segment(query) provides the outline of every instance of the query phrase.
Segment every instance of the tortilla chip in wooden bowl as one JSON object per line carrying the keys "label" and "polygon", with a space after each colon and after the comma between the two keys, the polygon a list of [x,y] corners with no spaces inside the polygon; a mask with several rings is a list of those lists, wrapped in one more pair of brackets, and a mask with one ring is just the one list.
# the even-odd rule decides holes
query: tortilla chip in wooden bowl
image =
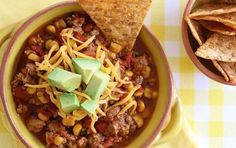
{"label": "tortilla chip in wooden bowl", "polygon": [[100,29],[108,40],[115,43],[119,44],[123,48],[127,48],[125,49],[131,50],[141,29],[143,25],[144,19],[148,11],[151,4],[152,0],[77,0],[83,9],[89,14],[92,19]]}
{"label": "tortilla chip in wooden bowl", "polygon": [[219,63],[218,61],[214,60],[212,60],[213,65],[220,71],[224,78],[227,82],[229,81],[229,77],[228,76],[222,67]]}
{"label": "tortilla chip in wooden bowl", "polygon": [[209,38],[203,45],[199,47],[195,53],[198,56],[207,59],[220,61],[229,62],[236,62],[236,36],[229,36],[217,33],[213,33]]}
{"label": "tortilla chip in wooden bowl", "polygon": [[218,62],[219,64],[225,72],[226,73],[228,77],[231,82],[236,82],[236,63],[234,62],[219,62],[221,61]]}
{"label": "tortilla chip in wooden bowl", "polygon": [[[197,8],[194,12],[190,14],[190,18],[194,18],[196,17],[203,16],[216,15],[229,13],[236,12],[236,4],[220,3],[214,2],[216,3],[206,3],[198,7]],[[198,3],[198,1],[195,2]]]}
{"label": "tortilla chip in wooden bowl", "polygon": [[226,35],[236,35],[236,30],[230,27],[226,26],[223,24],[218,22],[210,21],[199,21],[202,26],[208,30],[212,32],[220,33]]}
{"label": "tortilla chip in wooden bowl", "polygon": [[199,20],[214,21],[221,23],[225,25],[234,29],[236,29],[236,12],[232,13],[230,13],[218,15],[210,15],[204,16],[192,17],[192,19]]}
{"label": "tortilla chip in wooden bowl", "polygon": [[185,19],[192,33],[192,34],[200,46],[201,45],[202,45],[205,41],[203,33],[203,29],[201,25],[199,25],[201,24],[191,19],[187,16],[186,15]]}
{"label": "tortilla chip in wooden bowl", "polygon": [[[182,25],[182,35],[185,48],[188,55],[197,68],[203,73],[210,78],[220,83],[230,85],[235,85],[236,87],[236,82],[234,78],[235,71],[235,67],[231,65],[236,64],[236,28],[233,28],[232,25],[235,21],[234,20],[234,13],[236,13],[236,5],[229,1],[231,0],[225,0],[220,3],[220,0],[189,0],[186,8],[184,13]],[[209,18],[213,17],[218,18],[213,20],[205,19],[199,20],[195,18],[205,18]],[[198,40],[201,36],[205,39],[200,42]],[[227,25],[226,21],[230,21],[231,25]],[[221,19],[221,22],[216,20]]]}

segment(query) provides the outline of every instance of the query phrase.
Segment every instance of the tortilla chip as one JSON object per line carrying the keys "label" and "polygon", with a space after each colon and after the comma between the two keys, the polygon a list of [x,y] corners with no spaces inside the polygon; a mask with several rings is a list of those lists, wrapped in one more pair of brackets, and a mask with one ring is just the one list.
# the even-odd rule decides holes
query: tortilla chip
{"label": "tortilla chip", "polygon": [[229,36],[221,34],[215,33],[213,33],[203,45],[199,47],[195,53],[198,56],[207,59],[215,60],[219,61],[230,62],[236,62],[236,36]]}
{"label": "tortilla chip", "polygon": [[210,21],[200,21],[200,24],[205,28],[213,32],[222,33],[220,34],[229,35],[236,35],[236,30],[233,29],[233,28],[226,26],[223,24],[218,22]]}
{"label": "tortilla chip", "polygon": [[199,20],[214,21],[219,22],[225,25],[234,29],[236,29],[236,13],[230,13],[228,14],[217,15],[207,16],[203,16],[195,17],[192,19]]}
{"label": "tortilla chip", "polygon": [[215,66],[217,70],[219,70],[222,75],[227,82],[229,81],[229,77],[228,76],[221,66],[218,62],[219,61],[213,60],[212,61],[213,65]]}
{"label": "tortilla chip", "polygon": [[236,63],[232,62],[218,62],[221,66],[228,76],[230,81],[232,82],[236,82]]}
{"label": "tortilla chip", "polygon": [[190,14],[190,18],[194,18],[200,16],[202,16],[217,15],[229,13],[236,12],[236,4],[222,3],[208,3],[204,4],[196,9],[193,13]]}
{"label": "tortilla chip", "polygon": [[201,25],[197,22],[191,19],[187,16],[186,15],[185,20],[187,23],[192,33],[192,34],[196,40],[199,44],[200,45],[202,45],[205,41],[204,37],[203,36],[203,31]]}
{"label": "tortilla chip", "polygon": [[101,30],[105,36],[108,41],[113,42],[114,42],[120,45],[124,48],[132,49],[135,41],[143,25],[145,17],[148,11],[151,4],[152,0],[77,0],[78,2],[84,10],[88,13],[91,18]]}

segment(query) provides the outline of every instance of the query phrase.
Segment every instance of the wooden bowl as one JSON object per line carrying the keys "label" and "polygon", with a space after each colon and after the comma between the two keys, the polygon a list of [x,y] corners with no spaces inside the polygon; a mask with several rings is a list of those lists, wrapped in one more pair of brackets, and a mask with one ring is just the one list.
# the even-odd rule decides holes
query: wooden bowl
{"label": "wooden bowl", "polygon": [[218,82],[222,84],[231,85],[232,85],[236,86],[236,82],[227,82],[218,70],[216,69],[211,60],[205,59],[198,57],[195,55],[195,51],[198,49],[199,45],[195,39],[194,38],[184,18],[189,14],[196,8],[201,5],[208,2],[214,2],[214,0],[189,0],[187,4],[183,15],[182,22],[182,37],[185,49],[189,57],[196,67],[204,74],[211,79]]}

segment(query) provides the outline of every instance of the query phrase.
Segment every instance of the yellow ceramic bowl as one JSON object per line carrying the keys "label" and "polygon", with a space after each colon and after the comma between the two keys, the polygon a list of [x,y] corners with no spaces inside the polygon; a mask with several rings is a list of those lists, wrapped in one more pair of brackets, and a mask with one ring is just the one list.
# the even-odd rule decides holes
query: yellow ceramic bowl
{"label": "yellow ceramic bowl", "polygon": [[[20,56],[22,52],[21,48],[23,44],[30,35],[39,28],[46,23],[54,18],[70,12],[77,11],[82,11],[81,7],[75,2],[64,2],[50,7],[38,13],[26,21],[15,33],[10,41],[6,51],[2,60],[1,72],[0,87],[0,91],[4,108],[11,126],[20,140],[28,147],[38,148],[39,147],[44,147],[42,143],[30,132],[28,130],[25,125],[16,111],[16,107],[12,95],[10,83],[13,77]],[[166,119],[169,112],[173,96],[173,86],[171,77],[171,73],[167,62],[166,57],[159,43],[151,32],[145,27],[143,27],[140,33],[139,38],[143,43],[148,50],[150,51],[157,70],[157,77],[159,81],[159,88],[156,88],[159,93],[158,94],[157,103],[154,112],[147,125],[140,135],[130,143],[129,147],[147,147],[155,138],[159,134],[162,127]],[[172,136],[175,136],[179,129],[180,125],[180,112],[178,104],[175,110],[176,114],[172,120],[172,124],[168,126],[169,128],[162,137],[166,140]],[[175,122],[179,122],[176,125],[175,127]]]}

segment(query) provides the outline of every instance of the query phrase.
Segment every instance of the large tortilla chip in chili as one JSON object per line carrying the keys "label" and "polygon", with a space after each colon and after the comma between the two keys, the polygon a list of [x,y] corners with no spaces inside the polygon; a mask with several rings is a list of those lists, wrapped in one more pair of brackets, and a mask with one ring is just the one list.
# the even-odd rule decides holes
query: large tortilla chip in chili
{"label": "large tortilla chip in chili", "polygon": [[222,3],[208,3],[204,4],[196,9],[194,12],[190,14],[190,18],[194,18],[199,16],[203,16],[216,15],[229,13],[236,12],[236,4]]}
{"label": "large tortilla chip in chili", "polygon": [[224,14],[220,15],[216,15],[204,16],[195,17],[192,19],[199,20],[214,21],[222,23],[225,25],[234,29],[236,29],[236,12],[234,13]]}
{"label": "large tortilla chip in chili", "polygon": [[231,82],[236,82],[236,63],[232,62],[219,62],[221,61],[218,62],[224,71],[225,71]]}
{"label": "large tortilla chip in chili", "polygon": [[236,35],[236,30],[230,27],[226,26],[223,24],[218,22],[210,21],[200,21],[200,24],[205,28],[213,32],[222,33],[220,34],[229,35]]}
{"label": "large tortilla chip in chili", "polygon": [[144,19],[148,11],[151,4],[152,0],[77,0],[78,2],[84,10],[88,13],[92,20],[93,20],[103,33],[108,41],[113,42],[114,42],[120,45],[124,48],[132,49],[132,48],[137,37],[140,31],[144,21]]}
{"label": "large tortilla chip in chili", "polygon": [[191,31],[194,38],[195,38],[199,45],[202,45],[205,41],[205,40],[203,36],[203,30],[200,24],[197,22],[191,19],[187,16],[186,15],[185,19]]}
{"label": "large tortilla chip in chili", "polygon": [[215,60],[219,61],[230,62],[236,62],[236,36],[229,36],[221,34],[215,33],[213,33],[202,46],[199,47],[195,53],[198,56],[207,59]]}

